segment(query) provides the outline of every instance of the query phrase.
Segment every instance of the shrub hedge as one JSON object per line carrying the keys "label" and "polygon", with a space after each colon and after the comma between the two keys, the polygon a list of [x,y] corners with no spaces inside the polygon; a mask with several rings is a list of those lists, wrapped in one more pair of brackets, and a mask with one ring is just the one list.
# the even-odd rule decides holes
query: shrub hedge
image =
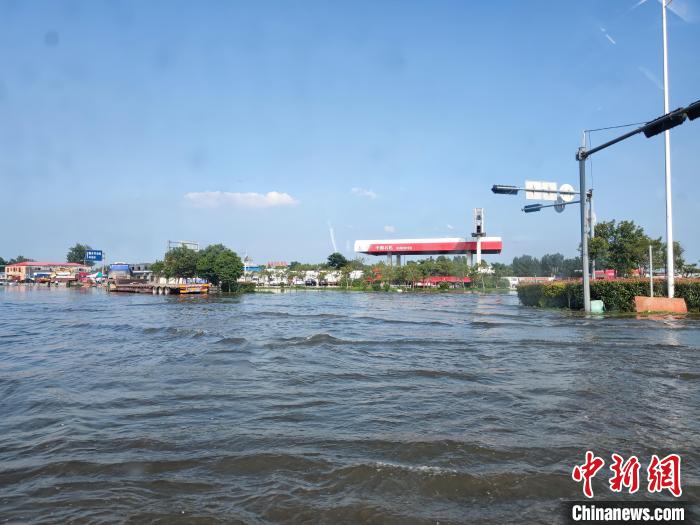
{"label": "shrub hedge", "polygon": [[246,282],[242,283],[236,283],[235,286],[232,286],[229,291],[236,293],[252,293],[256,291],[256,284],[252,282]]}
{"label": "shrub hedge", "polygon": [[[545,283],[525,283],[518,285],[517,290],[518,296],[522,304],[528,306],[579,309],[583,309],[583,296],[582,283],[578,281],[554,281]],[[647,296],[649,292],[649,281],[642,279],[619,279],[615,280],[591,280],[591,300],[603,300],[606,310],[628,312],[635,311],[634,296]],[[685,299],[689,311],[700,311],[700,279],[678,279],[675,283],[675,297],[681,297]],[[654,280],[654,296],[666,296],[667,285],[665,280]]]}

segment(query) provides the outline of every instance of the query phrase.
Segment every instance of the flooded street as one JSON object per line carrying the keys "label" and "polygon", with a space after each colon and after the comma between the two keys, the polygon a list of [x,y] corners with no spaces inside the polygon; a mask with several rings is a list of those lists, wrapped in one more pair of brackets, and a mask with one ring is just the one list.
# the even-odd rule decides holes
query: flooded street
{"label": "flooded street", "polygon": [[[680,453],[683,463],[683,500],[700,500],[700,320],[693,318],[636,319],[632,317],[586,318],[577,313],[524,308],[514,295],[305,292],[202,297],[108,295],[100,290],[0,288],[0,522],[15,523],[513,523],[563,522],[561,500],[582,499],[580,486],[571,480],[571,470],[589,450],[608,458],[612,452],[639,457],[644,469],[651,454]],[[619,499],[607,489],[607,474],[593,480],[597,498]],[[653,499],[644,489],[634,499]]]}

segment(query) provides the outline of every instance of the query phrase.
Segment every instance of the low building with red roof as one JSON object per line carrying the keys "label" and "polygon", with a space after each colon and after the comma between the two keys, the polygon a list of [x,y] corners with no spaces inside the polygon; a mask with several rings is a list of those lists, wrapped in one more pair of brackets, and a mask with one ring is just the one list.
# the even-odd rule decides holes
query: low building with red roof
{"label": "low building with red roof", "polygon": [[54,275],[59,273],[63,275],[69,274],[75,276],[80,271],[87,271],[88,267],[82,264],[77,263],[25,261],[20,263],[8,264],[5,269],[6,277],[7,280],[24,281],[28,279],[34,279],[35,274],[41,274],[46,273]]}
{"label": "low building with red roof", "polygon": [[416,282],[416,286],[421,287],[432,287],[437,286],[441,283],[447,283],[454,286],[454,285],[461,284],[461,285],[471,283],[471,279],[468,277],[444,276],[428,276],[421,280]]}

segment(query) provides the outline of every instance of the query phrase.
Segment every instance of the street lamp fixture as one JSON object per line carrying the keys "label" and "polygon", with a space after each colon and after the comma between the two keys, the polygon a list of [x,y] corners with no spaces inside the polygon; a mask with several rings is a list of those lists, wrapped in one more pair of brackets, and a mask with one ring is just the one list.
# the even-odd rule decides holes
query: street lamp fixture
{"label": "street lamp fixture", "polygon": [[509,185],[492,185],[492,192],[495,194],[513,195],[517,195],[522,188],[519,188],[515,186]]}
{"label": "street lamp fixture", "polygon": [[[492,193],[514,195],[521,191],[530,193],[529,198],[547,200],[553,200],[549,197],[557,193],[556,203],[547,205],[539,203],[527,205],[522,208],[522,212],[529,213],[538,212],[544,208],[553,207],[560,213],[564,211],[566,205],[573,204],[580,204],[581,226],[581,249],[584,308],[586,312],[591,312],[590,299],[590,280],[588,249],[588,236],[586,230],[586,202],[589,202],[589,214],[588,223],[590,236],[593,237],[594,229],[592,209],[593,205],[593,190],[585,191],[585,163],[586,155],[584,134],[584,144],[579,150],[579,163],[580,187],[578,191],[567,184],[561,185],[558,190],[555,183],[526,183],[527,188],[521,188],[510,185],[492,185]],[[580,200],[572,201],[574,195],[578,195]]]}
{"label": "street lamp fixture", "polygon": [[531,204],[523,207],[522,210],[523,212],[528,213],[537,212],[541,210],[543,206],[542,204]]}
{"label": "street lamp fixture", "polygon": [[522,208],[522,211],[526,213],[539,212],[541,209],[546,208],[554,207],[559,211],[563,210],[563,207],[570,204],[577,204],[581,201],[573,201],[569,202],[558,202],[554,204],[547,205],[539,204],[535,204],[527,205]]}
{"label": "street lamp fixture", "polygon": [[[512,185],[493,185],[491,191],[495,194],[513,195],[517,195],[519,191],[538,191],[531,188],[527,188],[519,187]],[[568,195],[578,195],[580,191],[560,189],[556,189],[554,190],[538,190],[546,193]],[[562,185],[562,188],[566,186],[567,185]]]}

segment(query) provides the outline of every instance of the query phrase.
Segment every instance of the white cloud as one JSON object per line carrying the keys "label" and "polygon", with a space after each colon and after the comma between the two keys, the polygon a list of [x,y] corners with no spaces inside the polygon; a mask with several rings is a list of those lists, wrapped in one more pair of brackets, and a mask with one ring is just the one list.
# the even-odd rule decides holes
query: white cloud
{"label": "white cloud", "polygon": [[447,229],[452,230],[455,228],[450,224],[448,224],[446,225]]}
{"label": "white cloud", "polygon": [[394,233],[396,230],[395,226],[391,225],[388,225],[384,226],[384,231],[390,233]]}
{"label": "white cloud", "polygon": [[605,35],[608,40],[613,44],[616,44],[616,42],[610,35],[606,33]]}
{"label": "white cloud", "polygon": [[298,201],[288,194],[283,192],[272,191],[265,194],[250,192],[246,193],[234,192],[210,191],[203,192],[190,192],[185,194],[185,199],[194,206],[212,208],[226,206],[252,208],[263,208],[296,204]]}
{"label": "white cloud", "polygon": [[365,197],[371,199],[376,199],[378,196],[375,192],[370,189],[366,189],[358,187],[353,187],[351,190],[352,193],[356,195],[361,197]]}

